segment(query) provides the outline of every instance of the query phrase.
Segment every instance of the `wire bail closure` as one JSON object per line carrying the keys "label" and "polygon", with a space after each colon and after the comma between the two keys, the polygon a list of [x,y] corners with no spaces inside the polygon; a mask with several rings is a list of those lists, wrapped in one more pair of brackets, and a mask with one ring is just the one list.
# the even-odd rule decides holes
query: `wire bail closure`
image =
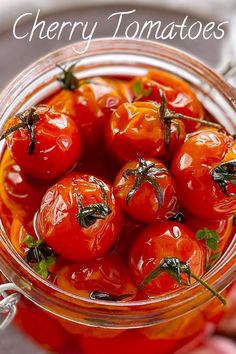
{"label": "wire bail closure", "polygon": [[[0,287],[0,331],[3,331],[12,321],[15,315],[17,310],[16,306],[20,299],[20,294],[16,292],[9,294],[6,292],[12,291],[16,291],[16,285],[13,283],[8,283],[4,284],[1,284]],[[1,320],[2,316],[4,318]]]}

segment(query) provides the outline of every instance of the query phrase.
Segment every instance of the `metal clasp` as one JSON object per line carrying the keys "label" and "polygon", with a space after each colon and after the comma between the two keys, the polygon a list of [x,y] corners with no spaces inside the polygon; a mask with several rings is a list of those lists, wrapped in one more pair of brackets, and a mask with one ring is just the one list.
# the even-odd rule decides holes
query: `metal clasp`
{"label": "metal clasp", "polygon": [[0,315],[2,315],[3,319],[0,323],[0,331],[4,330],[11,322],[16,314],[17,308],[16,306],[20,299],[20,294],[16,292],[9,294],[7,293],[10,291],[16,291],[17,289],[15,284],[13,283],[7,283],[5,284],[1,284],[0,287]]}

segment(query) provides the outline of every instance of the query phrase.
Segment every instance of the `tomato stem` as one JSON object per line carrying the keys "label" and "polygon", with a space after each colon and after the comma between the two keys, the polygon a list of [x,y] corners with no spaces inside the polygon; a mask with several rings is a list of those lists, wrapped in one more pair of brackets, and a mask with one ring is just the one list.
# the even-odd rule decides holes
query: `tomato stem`
{"label": "tomato stem", "polygon": [[236,196],[236,192],[232,192],[234,193],[228,191],[227,187],[231,184],[236,187],[236,159],[224,162],[216,166],[211,172],[212,179],[218,184],[224,194],[231,197],[235,197]]}
{"label": "tomato stem", "polygon": [[[138,291],[142,290],[145,286],[153,280],[162,273],[166,272],[180,284],[189,286],[191,283],[191,277],[197,281],[208,290],[216,297],[225,305],[227,303],[225,298],[223,297],[207,283],[197,276],[191,272],[190,266],[184,261],[179,260],[179,258],[175,257],[165,257],[159,266],[158,266],[152,271],[151,271],[139,286]],[[181,278],[182,273],[186,274],[187,278],[187,281]]]}
{"label": "tomato stem", "polygon": [[127,170],[123,172],[123,177],[127,180],[129,176],[134,176],[135,178],[135,182],[130,190],[127,195],[126,200],[126,205],[128,205],[131,199],[137,192],[141,186],[145,183],[150,183],[153,187],[156,193],[158,200],[160,209],[162,207],[163,203],[163,193],[159,183],[156,180],[156,175],[164,174],[165,173],[169,173],[167,169],[165,168],[157,168],[155,167],[155,163],[153,163],[146,161],[143,157],[139,157],[141,158],[138,158],[138,164],[137,168],[133,169],[127,169]]}
{"label": "tomato stem", "polygon": [[98,291],[92,291],[94,292],[90,293],[90,297],[92,300],[96,300],[113,301],[121,301],[132,296],[133,296],[133,294],[129,294],[113,295],[109,293]]}
{"label": "tomato stem", "polygon": [[65,89],[73,91],[77,89],[79,85],[79,81],[75,75],[74,75],[73,71],[76,64],[75,62],[74,64],[73,64],[66,68],[61,67],[63,66],[57,65],[56,66],[62,70],[62,74],[58,76],[57,75],[57,79],[62,85],[63,89]]}
{"label": "tomato stem", "polygon": [[218,292],[208,285],[208,283],[204,281],[203,280],[192,273],[190,273],[190,276],[197,281],[207,289],[216,297],[225,305],[227,304],[227,302],[225,298],[218,293]]}
{"label": "tomato stem", "polygon": [[30,137],[30,141],[29,145],[28,150],[29,155],[32,155],[34,151],[35,147],[35,126],[36,124],[39,120],[39,115],[35,113],[37,108],[33,107],[29,109],[22,113],[17,114],[16,117],[20,119],[21,123],[16,124],[15,126],[11,127],[4,132],[0,138],[0,140],[2,140],[12,133],[20,129],[20,128],[27,129],[29,133]]}
{"label": "tomato stem", "polygon": [[93,180],[95,184],[97,184],[101,190],[103,195],[104,203],[98,203],[87,205],[88,206],[83,206],[80,194],[77,194],[77,202],[79,207],[79,211],[76,217],[82,228],[87,228],[94,224],[97,220],[98,219],[105,219],[111,212],[111,210],[108,205],[108,197],[107,192],[106,192],[104,183],[94,178]]}

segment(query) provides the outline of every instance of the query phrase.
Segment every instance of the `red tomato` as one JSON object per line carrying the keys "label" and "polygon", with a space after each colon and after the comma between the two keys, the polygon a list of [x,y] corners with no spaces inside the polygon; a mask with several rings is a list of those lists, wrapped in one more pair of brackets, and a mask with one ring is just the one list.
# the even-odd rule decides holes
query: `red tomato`
{"label": "red tomato", "polygon": [[235,184],[236,148],[236,143],[233,138],[219,132],[212,130],[202,130],[190,136],[180,148],[174,157],[171,170],[176,179],[182,205],[192,214],[202,218],[223,218],[228,215],[233,214],[236,210],[236,188]]}
{"label": "red tomato", "polygon": [[22,125],[18,129],[7,135],[6,140],[9,149],[15,161],[19,164],[23,171],[31,176],[41,179],[51,179],[56,178],[62,175],[72,168],[74,164],[78,161],[81,152],[80,135],[78,129],[72,119],[66,115],[55,111],[48,106],[42,105],[28,110],[21,114],[12,117],[7,123],[6,128],[6,133],[10,129],[15,129],[18,124]]}
{"label": "red tomato", "polygon": [[151,223],[157,220],[164,220],[172,217],[178,212],[178,199],[174,180],[163,163],[155,159],[147,159],[140,158],[137,160],[128,162],[119,172],[114,183],[114,192],[115,196],[125,211],[139,222]]}
{"label": "red tomato", "polygon": [[43,104],[46,104],[52,108],[57,112],[60,112],[69,116],[75,120],[77,115],[76,110],[76,96],[73,91],[65,89],[61,89],[61,90],[57,92],[48,98],[43,101]]}
{"label": "red tomato", "polygon": [[92,176],[73,173],[61,180],[49,189],[44,196],[39,211],[37,219],[37,230],[42,239],[52,247],[54,251],[68,260],[79,261],[85,261],[94,259],[103,256],[116,242],[120,229],[121,218],[119,209],[115,201],[111,188],[103,181]]}
{"label": "red tomato", "polygon": [[14,161],[10,154],[9,150],[7,149],[4,154],[0,167],[0,193],[1,197],[5,204],[14,214],[14,216],[17,216],[21,218],[32,218],[35,212],[40,205],[43,195],[48,187],[48,184],[40,182],[29,176],[25,175],[22,171],[21,167]]}
{"label": "red tomato", "polygon": [[128,160],[136,158],[138,156],[149,157],[162,156],[178,147],[185,140],[185,129],[182,121],[172,120],[170,127],[169,142],[167,148],[165,137],[167,127],[162,118],[160,112],[160,105],[152,102],[143,102],[139,102],[129,103],[125,103],[118,107],[118,109],[114,111],[109,122],[107,130],[107,143],[108,149],[111,149],[120,160]]}
{"label": "red tomato", "polygon": [[163,354],[170,354],[174,353],[180,342],[172,338],[168,338],[168,340],[159,339],[155,340],[151,340],[143,335],[137,330],[133,330],[128,330],[116,336],[111,338],[101,337],[95,337],[91,335],[85,335],[78,338],[79,345],[81,349],[83,354],[135,354],[139,353],[156,354],[158,353]]}
{"label": "red tomato", "polygon": [[[134,243],[130,252],[129,265],[131,273],[137,285],[140,285],[149,274],[152,271],[161,264],[165,257],[175,257],[182,261],[186,262],[190,266],[191,272],[197,276],[201,276],[204,272],[205,260],[205,255],[203,250],[194,238],[193,232],[185,226],[179,223],[169,221],[151,225],[142,231]],[[150,295],[164,294],[172,291],[180,287],[179,283],[167,272],[162,272],[143,288],[143,294]]]}
{"label": "red tomato", "polygon": [[56,273],[56,284],[62,289],[68,292],[81,296],[90,297],[91,293],[96,292],[106,293],[116,297],[123,295],[131,294],[132,296],[123,300],[130,300],[135,295],[136,289],[131,280],[128,274],[126,266],[119,255],[114,253],[100,259],[85,263],[78,263],[65,266]]}
{"label": "red tomato", "polygon": [[[158,70],[151,70],[146,76],[134,78],[130,83],[131,93],[132,91],[134,100],[137,96],[137,85],[141,88],[140,99],[147,101],[151,100],[152,101],[161,102],[161,98],[160,91],[161,90],[165,93],[168,104],[168,108],[174,112],[201,119],[204,117],[204,112],[203,108],[201,104],[198,100],[196,94],[188,84],[180,78],[174,75],[164,71]],[[193,131],[200,127],[198,123],[189,121],[185,121],[185,125],[187,132]]]}

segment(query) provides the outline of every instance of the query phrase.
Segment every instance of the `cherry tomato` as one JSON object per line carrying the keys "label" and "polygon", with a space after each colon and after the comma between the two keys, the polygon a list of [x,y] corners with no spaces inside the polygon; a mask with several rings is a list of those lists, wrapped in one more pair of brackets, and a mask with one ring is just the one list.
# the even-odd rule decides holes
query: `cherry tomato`
{"label": "cherry tomato", "polygon": [[[180,223],[168,221],[169,222],[158,223],[151,225],[143,230],[138,237],[131,248],[129,262],[130,271],[138,287],[150,273],[163,262],[164,258],[171,258],[175,257],[189,265],[191,272],[197,276],[201,276],[204,272],[205,260],[205,256],[202,248],[194,239],[194,235],[192,231]],[[170,292],[180,287],[179,283],[166,271],[164,271],[157,276],[143,288],[143,294],[150,295],[156,295]]]}
{"label": "cherry tomato", "polygon": [[202,130],[195,133],[187,139],[183,145],[179,149],[174,157],[171,170],[176,179],[182,205],[192,214],[202,218],[222,218],[235,212],[236,210],[236,188],[235,184],[236,156],[236,143],[233,138],[222,133],[212,130]]}
{"label": "cherry tomato", "polygon": [[127,271],[126,265],[122,259],[118,254],[113,253],[103,258],[85,263],[78,263],[65,266],[57,272],[56,279],[57,285],[62,289],[74,294],[82,296],[89,297],[94,293],[95,299],[98,292],[98,300],[99,298],[99,293],[109,294],[115,298],[121,295],[132,295],[124,299],[124,301],[130,300],[135,294],[136,289],[131,280]]}
{"label": "cherry tomato", "polygon": [[155,159],[148,159],[138,158],[140,159],[128,162],[119,172],[114,183],[114,192],[115,196],[125,211],[139,222],[151,223],[157,220],[163,220],[174,216],[178,210],[178,199],[174,180],[165,166],[162,162]]}
{"label": "cherry tomato", "polygon": [[162,156],[175,149],[184,141],[185,135],[185,130],[183,122],[178,120],[173,119],[169,127],[168,126],[161,117],[160,109],[160,105],[152,102],[140,102],[126,103],[122,104],[113,112],[107,128],[107,145],[118,158],[122,160],[128,160],[136,158],[138,156],[149,157]]}
{"label": "cherry tomato", "polygon": [[4,154],[0,167],[0,194],[2,199],[7,207],[16,215],[22,219],[27,218],[33,217],[33,215],[40,205],[42,197],[49,185],[45,183],[40,182],[29,176],[25,175],[22,171],[21,167],[14,161],[10,154],[9,150],[7,149]]}
{"label": "cherry tomato", "polygon": [[[164,71],[158,70],[151,70],[146,76],[134,78],[130,83],[131,92],[133,92],[133,99],[137,99],[137,96],[140,96],[140,100],[161,102],[161,97],[160,90],[164,92],[166,96],[168,104],[168,108],[174,112],[201,119],[204,117],[204,110],[195,93],[192,89],[189,84],[188,84],[180,78],[174,75]],[[185,126],[188,133],[195,130],[199,127],[198,123],[189,121],[185,121]]]}
{"label": "cherry tomato", "polygon": [[61,90],[57,92],[48,98],[43,101],[43,104],[45,104],[52,108],[57,112],[60,112],[69,116],[74,119],[76,119],[77,115],[76,104],[76,96],[73,91],[65,89],[61,89]]}
{"label": "cherry tomato", "polygon": [[49,189],[44,196],[39,211],[37,219],[37,231],[42,238],[54,251],[68,260],[79,261],[85,261],[94,259],[102,256],[116,243],[120,229],[121,218],[119,209],[115,201],[111,188],[103,181],[92,176],[73,173],[58,182]]}
{"label": "cherry tomato", "polygon": [[23,171],[31,176],[41,179],[53,179],[62,175],[72,168],[79,159],[81,150],[80,143],[80,135],[78,129],[72,119],[66,115],[55,111],[46,105],[34,107],[13,117],[7,122],[5,134],[8,147],[16,163],[19,164]]}

